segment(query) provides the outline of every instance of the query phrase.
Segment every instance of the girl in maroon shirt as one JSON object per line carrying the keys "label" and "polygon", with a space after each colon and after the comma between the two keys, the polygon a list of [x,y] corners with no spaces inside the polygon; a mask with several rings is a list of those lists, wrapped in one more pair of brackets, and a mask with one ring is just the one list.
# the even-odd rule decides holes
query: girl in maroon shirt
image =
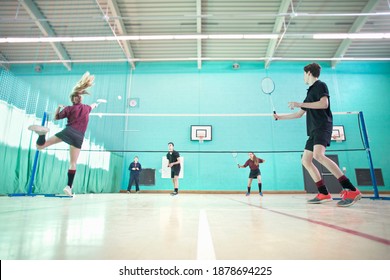
{"label": "girl in maroon shirt", "polygon": [[84,135],[88,125],[89,115],[92,110],[98,106],[97,102],[90,105],[82,104],[83,94],[90,94],[85,90],[93,85],[94,77],[89,74],[89,72],[86,72],[74,88],[70,97],[73,106],[67,106],[59,105],[56,110],[54,119],[57,120],[67,118],[67,124],[65,129],[46,140],[45,138],[46,134],[50,130],[46,127],[37,125],[30,126],[29,129],[36,132],[39,136],[36,145],[38,150],[41,150],[49,146],[62,142],[62,141],[70,145],[70,164],[68,172],[68,184],[63,190],[67,195],[72,196],[72,186],[76,171],[76,167],[82,144],[84,139]]}
{"label": "girl in maroon shirt", "polygon": [[259,164],[265,162],[265,160],[256,157],[256,156],[253,152],[249,152],[251,153],[248,153],[249,158],[245,163],[244,165],[239,165],[238,163],[238,168],[246,168],[248,165],[250,168],[250,172],[248,182],[246,197],[250,195],[251,188],[251,184],[253,179],[257,178],[258,182],[259,194],[261,196],[263,196],[262,190],[261,173],[259,168]]}

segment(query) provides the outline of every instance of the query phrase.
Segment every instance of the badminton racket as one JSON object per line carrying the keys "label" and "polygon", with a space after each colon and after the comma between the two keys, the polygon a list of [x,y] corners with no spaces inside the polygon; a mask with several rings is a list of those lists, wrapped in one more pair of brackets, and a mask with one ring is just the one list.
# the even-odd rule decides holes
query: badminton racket
{"label": "badminton racket", "polygon": [[264,94],[268,95],[270,100],[270,103],[272,108],[273,114],[276,114],[276,112],[272,98],[272,94],[275,88],[275,85],[273,81],[270,77],[266,77],[262,79],[261,84],[261,88]]}
{"label": "badminton racket", "polygon": [[232,155],[233,159],[234,159],[237,166],[239,166],[238,161],[237,163],[237,158],[238,154],[235,152],[233,152]]}

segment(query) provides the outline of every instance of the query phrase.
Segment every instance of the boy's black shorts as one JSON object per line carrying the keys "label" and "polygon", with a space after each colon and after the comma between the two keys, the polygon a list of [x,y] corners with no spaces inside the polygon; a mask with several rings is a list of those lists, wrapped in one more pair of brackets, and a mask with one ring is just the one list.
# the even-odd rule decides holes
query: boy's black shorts
{"label": "boy's black shorts", "polygon": [[311,151],[313,151],[314,145],[321,145],[325,147],[330,146],[332,132],[330,131],[316,130],[310,135],[306,143],[305,149]]}

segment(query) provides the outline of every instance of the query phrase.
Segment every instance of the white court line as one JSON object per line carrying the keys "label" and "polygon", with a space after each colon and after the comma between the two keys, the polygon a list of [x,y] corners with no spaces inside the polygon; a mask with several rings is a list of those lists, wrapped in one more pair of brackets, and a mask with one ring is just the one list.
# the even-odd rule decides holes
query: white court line
{"label": "white court line", "polygon": [[207,218],[206,211],[202,209],[201,211],[200,209],[199,220],[198,236],[197,251],[197,260],[215,260],[216,258],[214,248]]}

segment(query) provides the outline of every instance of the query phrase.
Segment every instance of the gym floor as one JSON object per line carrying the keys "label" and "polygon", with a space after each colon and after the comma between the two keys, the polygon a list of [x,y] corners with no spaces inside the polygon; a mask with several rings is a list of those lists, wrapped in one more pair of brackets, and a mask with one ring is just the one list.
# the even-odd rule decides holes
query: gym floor
{"label": "gym floor", "polygon": [[63,198],[36,196],[32,197],[0,197],[0,259],[5,260],[205,260],[340,260],[390,260],[390,200],[370,200],[368,195],[351,207],[346,208],[336,207],[336,201],[318,205],[307,204],[306,200],[314,196],[306,194],[265,194],[263,198],[254,192],[248,197],[242,194],[190,194],[182,193],[173,197],[166,193],[96,194],[77,195],[73,198]]}

